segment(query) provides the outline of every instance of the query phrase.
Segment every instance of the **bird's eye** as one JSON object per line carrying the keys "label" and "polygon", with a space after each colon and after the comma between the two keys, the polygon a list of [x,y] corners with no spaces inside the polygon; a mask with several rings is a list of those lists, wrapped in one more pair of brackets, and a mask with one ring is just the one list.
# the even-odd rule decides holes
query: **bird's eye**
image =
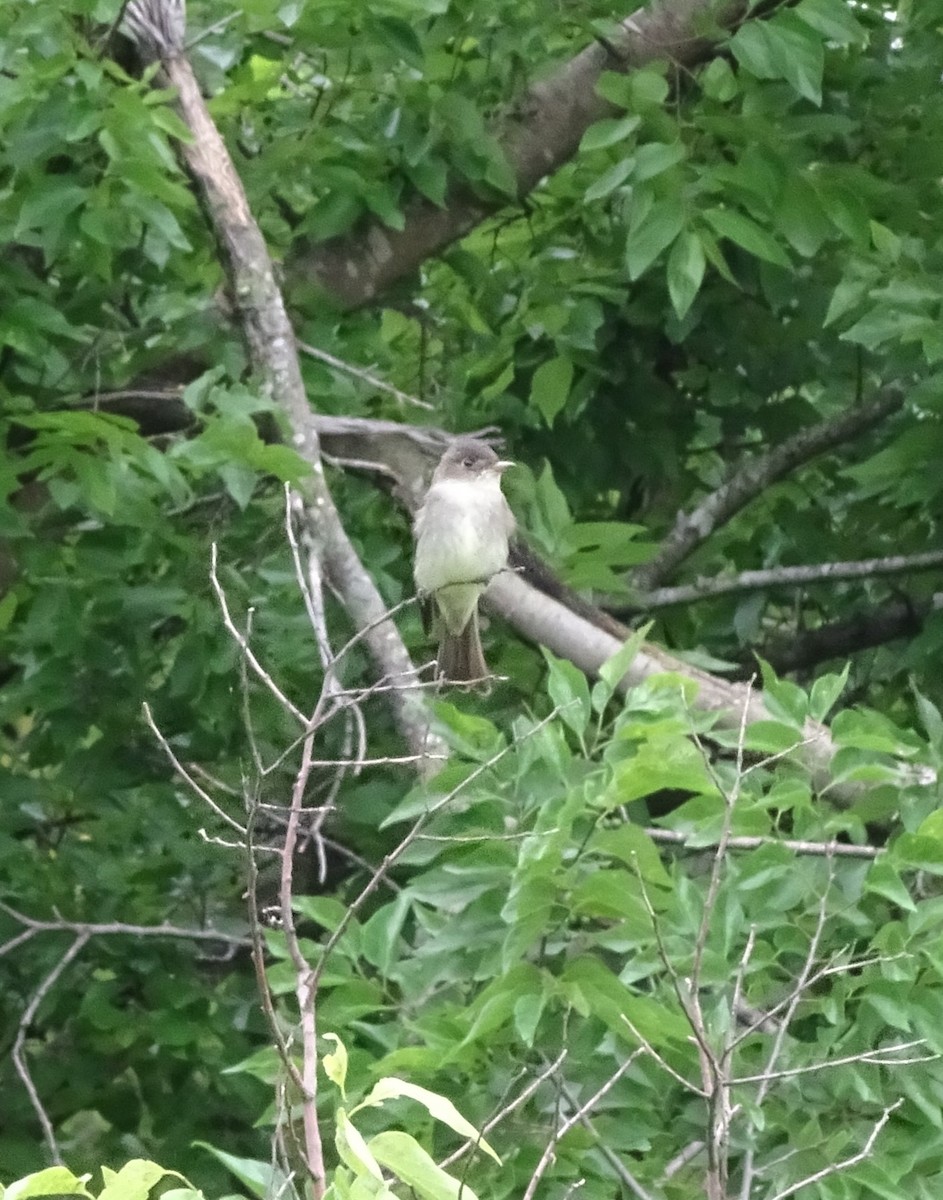
{"label": "bird's eye", "polygon": [[461,464],[466,468],[472,468],[474,465],[474,459],[470,457],[466,457]]}

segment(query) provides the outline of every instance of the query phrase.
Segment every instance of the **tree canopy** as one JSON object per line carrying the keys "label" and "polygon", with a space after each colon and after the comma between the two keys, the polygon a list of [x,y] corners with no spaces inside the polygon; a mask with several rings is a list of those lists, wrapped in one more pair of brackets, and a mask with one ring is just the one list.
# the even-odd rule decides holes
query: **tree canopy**
{"label": "tree canopy", "polygon": [[[784,1197],[811,1179],[825,1196],[935,1196],[940,1163],[939,765],[943,735],[941,491],[943,238],[939,2],[656,0],[635,12],[490,0],[340,2],[176,0],[7,0],[0,11],[0,496],[0,1012],[0,1176],[155,1159],[210,1192],[321,1194],[310,1154],[319,1124],[328,1182],[339,1200],[378,1195],[588,1195]],[[436,691],[411,583],[411,516],[448,434],[476,431],[500,441],[521,539],[487,599],[490,693]],[[499,1114],[469,1167],[440,1164]],[[317,1046],[317,1122],[306,1074]]]}

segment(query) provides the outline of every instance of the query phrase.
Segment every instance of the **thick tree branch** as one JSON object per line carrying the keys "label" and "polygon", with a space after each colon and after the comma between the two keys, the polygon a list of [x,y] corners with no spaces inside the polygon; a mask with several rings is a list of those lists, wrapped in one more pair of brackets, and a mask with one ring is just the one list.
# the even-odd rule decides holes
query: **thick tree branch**
{"label": "thick tree branch", "polygon": [[943,593],[937,593],[931,599],[919,601],[896,600],[871,611],[859,613],[847,619],[831,622],[814,629],[795,631],[779,636],[760,646],[751,648],[748,659],[744,658],[737,676],[742,679],[756,670],[756,656],[763,658],[779,674],[808,670],[823,662],[845,659],[851,655],[905,637],[912,637],[919,633],[926,619],[931,613],[943,610]]}
{"label": "thick tree branch", "polygon": [[192,142],[180,143],[180,150],[205,204],[222,252],[231,290],[254,370],[262,386],[287,416],[292,444],[313,470],[305,488],[305,513],[313,549],[357,628],[367,630],[365,641],[380,672],[392,683],[402,681],[389,692],[396,722],[412,752],[420,756],[430,747],[429,720],[421,692],[411,686],[416,674],[393,620],[384,620],[385,605],[373,581],[363,567],[345,531],[323,475],[318,434],[302,378],[294,335],[262,233],[252,214],[236,169],[202,96],[183,47],[184,28],[182,0],[130,0],[126,25],[146,55],[159,59],[165,81],[177,90],[177,110],[192,134]]}
{"label": "thick tree branch", "polygon": [[708,495],[692,511],[680,513],[655,558],[632,571],[630,579],[634,589],[644,593],[658,587],[696,549],[718,528],[775,482],[814,458],[855,438],[903,407],[903,394],[895,387],[887,387],[871,402],[857,406],[834,417],[802,430],[761,457],[747,459],[736,468],[724,484]]}
{"label": "thick tree branch", "polygon": [[858,560],[788,566],[744,571],[736,575],[715,578],[699,577],[691,584],[658,588],[638,598],[635,604],[623,606],[608,605],[607,609],[615,615],[625,617],[652,610],[699,601],[733,593],[779,588],[794,588],[817,583],[829,583],[857,579],[868,579],[888,575],[916,573],[943,568],[943,550],[905,555],[898,555]]}
{"label": "thick tree branch", "polygon": [[[603,71],[628,71],[662,59],[691,68],[706,57],[749,8],[744,0],[660,0],[615,23],[606,43],[594,42],[548,77],[531,86],[510,109],[494,132],[514,175],[517,197],[522,198],[574,156],[588,126],[615,111],[595,90]],[[343,307],[354,308],[365,304],[507,204],[505,197],[483,198],[466,185],[455,182],[441,207],[421,197],[406,205],[403,229],[393,230],[378,222],[314,247],[297,248],[288,268],[292,274],[313,277]]]}

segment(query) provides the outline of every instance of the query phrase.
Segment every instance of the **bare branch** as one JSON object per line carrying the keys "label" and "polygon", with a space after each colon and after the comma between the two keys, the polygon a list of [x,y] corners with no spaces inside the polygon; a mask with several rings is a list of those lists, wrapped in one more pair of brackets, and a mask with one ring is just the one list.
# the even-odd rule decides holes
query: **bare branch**
{"label": "bare branch", "polygon": [[887,1107],[873,1127],[862,1149],[856,1154],[839,1162],[827,1166],[777,1193],[771,1200],[784,1200],[804,1188],[823,1179],[848,1169],[869,1157],[877,1139],[890,1117],[903,1103],[903,1096],[891,1105]]}
{"label": "bare branch", "polygon": [[646,611],[699,601],[733,593],[779,588],[795,588],[815,584],[915,573],[943,568],[943,550],[879,557],[863,560],[840,561],[744,571],[732,576],[699,577],[692,583],[678,586],[657,588],[640,596],[633,605],[621,606],[607,605],[607,609],[618,616],[623,617]]}
{"label": "bare branch", "polygon": [[145,701],[142,706],[146,722],[175,770],[197,796],[224,822],[244,837],[246,833],[246,828],[223,810],[211,796],[197,782],[181,763],[159,729],[154,720],[149,704]]}
{"label": "bare branch", "polygon": [[804,1066],[749,1076],[744,1076],[728,1080],[726,1086],[731,1087],[757,1082],[767,1084],[781,1079],[828,1070],[835,1067],[853,1064],[867,1064],[881,1066],[896,1066],[935,1061],[941,1058],[941,1054],[930,1054],[903,1058],[892,1056],[914,1047],[926,1044],[926,1038],[921,1038],[839,1058],[826,1060]]}
{"label": "bare branch", "polygon": [[[295,338],[261,230],[255,220],[234,164],[211,116],[184,50],[183,0],[129,0],[124,25],[146,53],[160,61],[159,81],[176,89],[176,109],[192,135],[192,140],[179,142],[179,149],[201,194],[214,229],[251,362],[261,388],[285,413],[292,429],[292,444],[312,470],[304,485],[306,518],[314,550],[357,628],[371,626],[366,639],[371,656],[385,676],[401,683],[388,696],[396,723],[412,752],[419,755],[442,746],[430,744],[429,722],[423,695],[410,686],[414,668],[395,624],[384,618],[386,607],[375,584],[362,565],[345,530],[326,483],[320,458],[320,442],[302,377]],[[421,772],[429,773],[430,766],[423,757],[417,759]]]}
{"label": "bare branch", "polygon": [[[513,1112],[520,1107],[537,1091],[541,1084],[558,1071],[568,1053],[565,1048],[544,1071],[529,1082],[527,1086],[510,1102],[502,1107],[481,1129],[481,1137],[485,1136],[501,1123]],[[475,1149],[477,1142],[468,1140],[438,1164],[443,1169],[449,1166],[469,1151]]]}
{"label": "bare branch", "polygon": [[887,387],[870,403],[857,406],[801,431],[760,457],[748,459],[736,468],[725,483],[707,496],[690,512],[680,513],[655,558],[635,569],[630,576],[632,587],[644,593],[652,590],[673,573],[682,562],[718,528],[775,482],[810,460],[855,438],[903,407],[903,393],[895,387]]}
{"label": "bare branch", "polygon": [[[727,848],[733,850],[753,850],[768,845],[780,846],[801,855],[848,857],[874,859],[884,853],[884,847],[827,842],[818,842],[779,838],[763,835],[749,836],[738,835],[727,838]],[[701,850],[709,848],[711,843],[705,844],[696,835],[651,827],[647,827],[644,832],[655,842],[678,845],[685,848]]]}
{"label": "bare branch", "polygon": [[390,395],[404,404],[412,405],[430,411],[434,411],[434,405],[401,391],[375,375],[344,361],[329,353],[298,340],[297,345],[303,353],[341,372],[359,380],[374,389]]}
{"label": "bare branch", "polygon": [[522,1200],[532,1200],[540,1181],[553,1160],[555,1147],[564,1136],[585,1116],[592,1111],[599,1102],[628,1070],[643,1051],[637,1049],[610,1076],[601,1087],[555,1130],[552,1137],[546,1146],[522,1196]]}
{"label": "bare branch", "polygon": [[[34,918],[20,912],[4,902],[0,902],[0,909],[34,934],[42,932],[67,932],[88,937],[106,936],[157,937],[179,938],[188,940],[221,942],[236,945],[250,945],[250,940],[244,935],[231,934],[217,929],[204,929],[176,926],[168,923],[150,926],[118,922],[78,922],[65,919],[45,920]],[[0,955],[14,948],[13,941],[19,942],[26,939],[21,938],[12,940],[3,947]]]}
{"label": "bare branch", "polygon": [[50,1155],[55,1164],[62,1165],[62,1159],[51,1121],[41,1101],[30,1072],[24,1051],[28,1030],[34,1019],[40,1004],[68,966],[77,956],[88,942],[91,934],[84,932],[78,934],[68,949],[37,987],[18,1021],[17,1033],[11,1053],[15,1068],[23,1083],[41,1126]]}

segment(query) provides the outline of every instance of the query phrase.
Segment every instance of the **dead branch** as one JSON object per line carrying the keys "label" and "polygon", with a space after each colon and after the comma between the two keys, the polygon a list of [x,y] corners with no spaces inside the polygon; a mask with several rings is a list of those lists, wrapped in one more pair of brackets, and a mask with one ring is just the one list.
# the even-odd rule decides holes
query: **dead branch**
{"label": "dead branch", "polygon": [[748,459],[735,468],[725,483],[707,496],[692,511],[679,513],[655,558],[633,570],[629,576],[632,587],[642,593],[652,591],[676,570],[680,564],[714,532],[751,501],[777,481],[814,458],[859,436],[901,408],[905,399],[900,389],[889,385],[870,403],[857,406],[803,430],[760,457]]}

